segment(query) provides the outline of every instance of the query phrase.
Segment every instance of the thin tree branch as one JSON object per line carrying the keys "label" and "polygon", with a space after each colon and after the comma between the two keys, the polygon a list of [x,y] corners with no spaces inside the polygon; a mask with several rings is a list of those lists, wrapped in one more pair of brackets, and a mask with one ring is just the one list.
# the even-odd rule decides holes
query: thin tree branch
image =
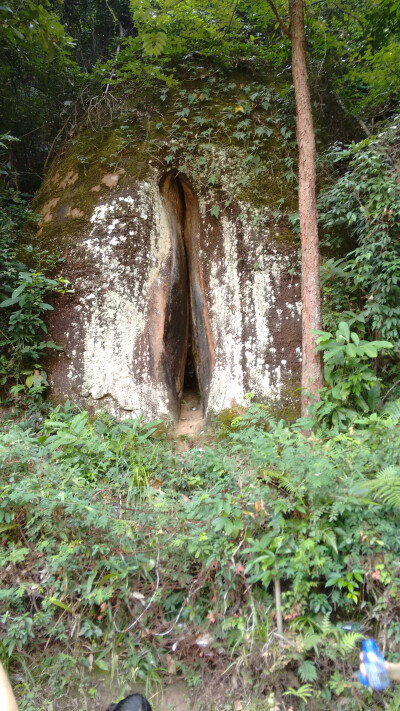
{"label": "thin tree branch", "polygon": [[400,380],[397,380],[391,388],[387,391],[382,399],[382,402],[384,402],[386,398],[389,394],[396,386],[400,384]]}
{"label": "thin tree branch", "polygon": [[276,17],[284,34],[291,40],[292,38],[290,31],[288,29],[279,14],[274,4],[273,0],[267,0],[267,1]]}
{"label": "thin tree branch", "polygon": [[113,60],[112,66],[110,71],[109,78],[108,82],[104,90],[104,94],[108,93],[111,81],[113,79],[115,67],[121,47],[121,46],[120,42],[117,47],[116,53]]}
{"label": "thin tree branch", "polygon": [[273,577],[275,593],[276,615],[277,625],[277,631],[280,636],[284,635],[283,634],[283,626],[282,607],[281,584],[280,579]]}
{"label": "thin tree branch", "polygon": [[367,137],[371,137],[371,132],[363,120],[355,115],[348,111],[340,96],[337,92],[334,92],[337,101],[340,106],[345,114],[350,116],[355,119],[360,126],[361,128],[367,136]]}
{"label": "thin tree branch", "polygon": [[114,626],[116,631],[120,634],[125,634],[138,624],[141,619],[147,610],[151,607],[160,585],[159,564],[160,553],[158,549],[156,565],[155,567],[156,571],[156,585],[153,593],[150,599],[136,619],[129,625],[123,630],[119,629],[114,618]]}
{"label": "thin tree branch", "polygon": [[239,2],[239,0],[237,0],[233,3],[233,7],[228,24],[224,32],[223,36],[225,37],[230,31],[233,19],[234,16]]}
{"label": "thin tree branch", "polygon": [[67,125],[71,119],[73,114],[76,107],[75,103],[74,107],[61,128],[57,134],[56,135],[51,145],[47,155],[46,160],[43,167],[43,170],[45,170],[51,155],[56,142],[59,137],[63,132]]}

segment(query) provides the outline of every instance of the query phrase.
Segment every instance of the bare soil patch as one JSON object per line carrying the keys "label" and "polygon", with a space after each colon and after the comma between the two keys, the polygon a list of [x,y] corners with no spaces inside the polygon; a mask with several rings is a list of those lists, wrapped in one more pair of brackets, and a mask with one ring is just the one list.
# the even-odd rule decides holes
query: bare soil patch
{"label": "bare soil patch", "polygon": [[181,408],[180,418],[176,430],[176,437],[184,437],[188,439],[198,436],[205,427],[205,420],[203,416],[202,405],[200,395],[199,393],[193,390],[188,390],[183,393]]}

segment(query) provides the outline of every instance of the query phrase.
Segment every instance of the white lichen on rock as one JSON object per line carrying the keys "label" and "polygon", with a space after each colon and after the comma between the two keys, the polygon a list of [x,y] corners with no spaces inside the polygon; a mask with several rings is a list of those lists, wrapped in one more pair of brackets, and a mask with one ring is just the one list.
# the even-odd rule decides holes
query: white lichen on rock
{"label": "white lichen on rock", "polygon": [[[82,309],[82,329],[84,333],[83,368],[80,394],[92,401],[107,400],[107,409],[117,416],[144,413],[154,417],[169,413],[168,392],[161,384],[150,377],[151,335],[145,332],[149,314],[160,276],[171,248],[167,221],[157,184],[143,183],[136,187],[136,201],[129,197],[120,197],[96,207],[91,218],[92,230],[83,245],[88,254],[89,260],[94,262],[98,273],[93,284],[93,275],[80,277],[78,287],[84,295],[77,305],[77,310]],[[129,222],[130,232],[139,236],[150,213],[153,221],[147,227],[149,234],[148,251],[139,250],[136,257],[122,260],[117,249],[127,241],[126,230],[119,231],[120,225]],[[72,362],[70,368],[72,379],[76,364]],[[152,321],[157,320],[157,314],[152,313]],[[109,401],[115,403],[110,409]]]}
{"label": "white lichen on rock", "polygon": [[[240,207],[242,224],[242,239],[247,261],[258,266],[243,279],[243,266],[237,252],[238,224],[224,217],[221,221],[224,252],[222,259],[213,261],[211,268],[210,289],[210,321],[217,345],[215,365],[211,380],[208,409],[217,412],[236,403],[243,402],[246,392],[252,392],[264,399],[275,399],[288,375],[292,372],[285,359],[277,360],[275,347],[276,333],[283,329],[292,329],[299,320],[297,304],[285,303],[284,308],[280,297],[282,277],[286,275],[294,260],[279,249],[256,214],[257,210],[242,203]],[[259,227],[255,228],[253,223],[259,223]]]}
{"label": "white lichen on rock", "polygon": [[[77,267],[74,282],[76,293],[68,316],[64,365],[58,370],[58,391],[64,396],[73,396],[96,409],[103,408],[119,418],[144,413],[147,418],[176,417],[176,405],[172,401],[178,390],[165,359],[165,326],[168,318],[176,243],[168,206],[161,195],[156,169],[149,169],[147,180],[139,182],[132,179],[130,190],[120,188],[107,200],[102,200],[93,209],[89,228],[76,242]],[[289,276],[297,266],[296,251],[278,243],[275,238],[276,229],[270,230],[270,213],[264,206],[258,209],[244,202],[236,202],[231,213],[228,209],[218,220],[210,215],[210,205],[201,197],[193,239],[197,254],[192,255],[192,292],[203,315],[192,319],[206,330],[210,371],[203,389],[208,412],[217,412],[243,401],[246,393],[252,391],[259,399],[275,399],[288,377],[295,375],[299,361],[299,322],[301,313],[298,282]],[[223,150],[212,154],[215,160],[223,158]],[[192,187],[201,194],[201,184]],[[190,209],[197,202],[193,197]]]}

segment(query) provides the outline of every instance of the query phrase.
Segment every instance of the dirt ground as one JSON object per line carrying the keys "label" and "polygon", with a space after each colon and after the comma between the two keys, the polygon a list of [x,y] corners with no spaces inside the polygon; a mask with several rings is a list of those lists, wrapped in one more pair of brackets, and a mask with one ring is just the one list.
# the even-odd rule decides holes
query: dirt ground
{"label": "dirt ground", "polygon": [[42,705],[36,707],[38,711],[106,711],[110,703],[114,703],[131,693],[142,693],[148,698],[154,711],[198,711],[199,705],[193,697],[191,691],[184,682],[177,680],[170,683],[163,681],[163,686],[147,692],[144,684],[136,683],[129,689],[121,689],[116,683],[108,685],[104,680],[94,679],[90,694],[87,689],[77,689],[66,697],[52,701],[47,699]]}
{"label": "dirt ground", "polygon": [[199,393],[189,390],[183,393],[180,417],[176,430],[176,437],[181,439],[181,443],[196,437],[201,433],[205,426],[205,420],[203,416],[201,399]]}
{"label": "dirt ground", "polygon": [[[189,688],[183,682],[175,681],[170,685],[157,690],[153,693],[146,694],[154,710],[155,711],[196,711],[197,705],[191,701]],[[117,689],[103,689],[101,701],[93,702],[93,706],[88,705],[88,711],[105,711],[108,704],[114,702],[119,698]],[[137,683],[134,688],[129,691],[132,693],[138,692],[146,695],[145,687]],[[63,710],[68,711],[65,706]]]}

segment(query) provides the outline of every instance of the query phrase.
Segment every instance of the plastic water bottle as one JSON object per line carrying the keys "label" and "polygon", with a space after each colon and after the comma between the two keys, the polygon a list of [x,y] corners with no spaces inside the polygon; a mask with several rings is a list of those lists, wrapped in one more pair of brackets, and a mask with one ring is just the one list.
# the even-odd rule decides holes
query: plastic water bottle
{"label": "plastic water bottle", "polygon": [[367,673],[365,677],[360,671],[359,676],[360,682],[364,685],[368,685],[375,690],[382,690],[388,687],[390,683],[383,657],[378,648],[374,639],[367,639],[362,641],[363,662]]}

